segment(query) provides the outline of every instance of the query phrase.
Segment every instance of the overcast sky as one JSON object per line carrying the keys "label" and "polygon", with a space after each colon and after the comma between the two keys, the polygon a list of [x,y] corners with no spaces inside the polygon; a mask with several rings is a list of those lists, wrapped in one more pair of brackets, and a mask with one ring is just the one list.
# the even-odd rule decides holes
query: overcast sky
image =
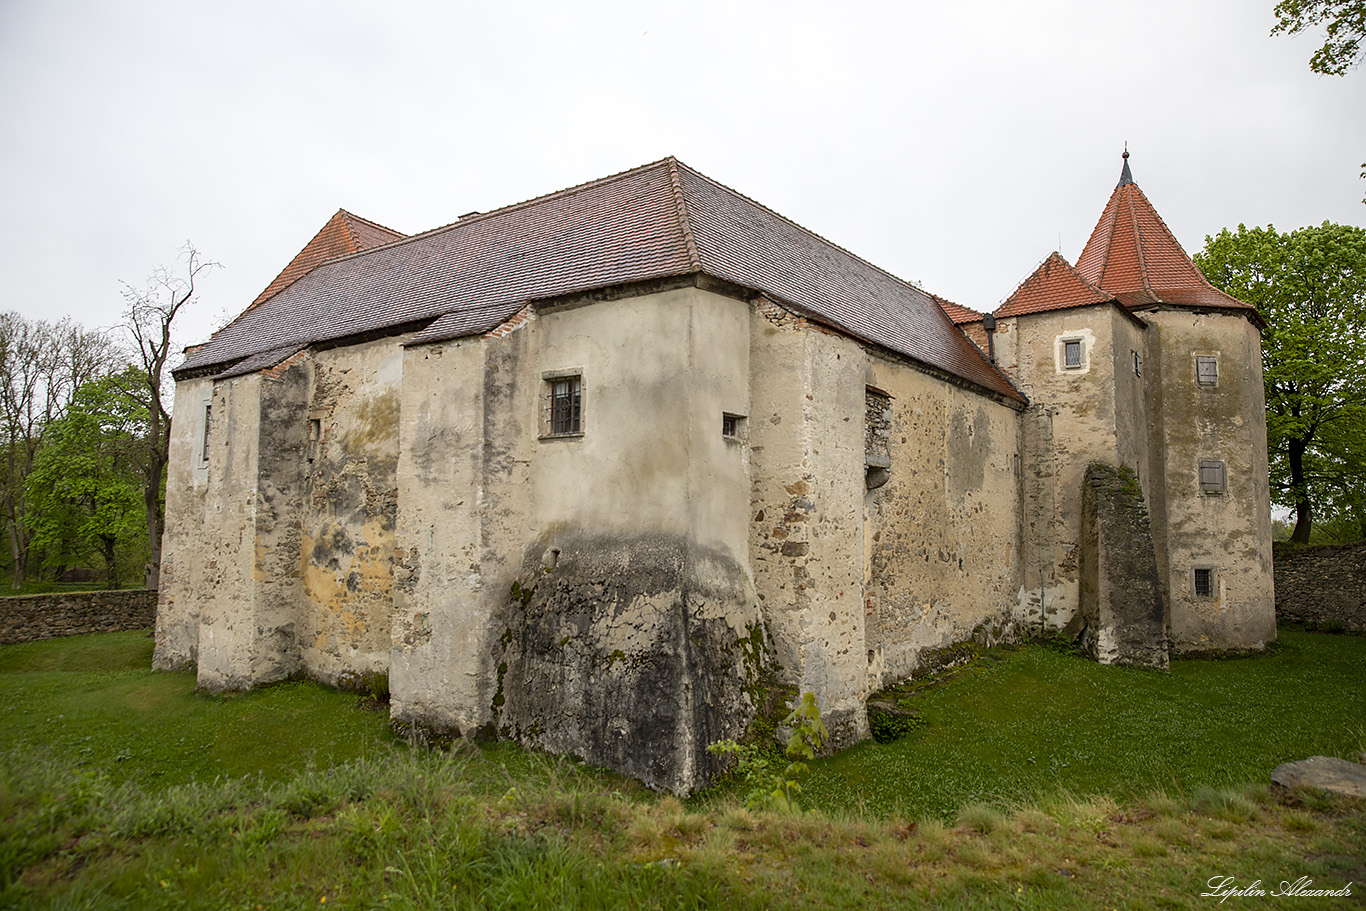
{"label": "overcast sky", "polygon": [[339,207],[410,234],[671,155],[905,279],[967,306],[991,310],[1054,248],[1074,263],[1118,178],[1126,140],[1135,178],[1189,253],[1224,226],[1366,223],[1360,165],[1366,158],[1366,70],[1322,78],[1307,69],[1318,36],[1269,38],[1274,0],[1149,0],[1145,2],[692,2],[383,3],[0,0],[0,272],[5,278],[0,309],[109,327],[120,321],[122,280],[137,286],[157,264],[172,264],[186,239],[224,267],[205,279],[201,303],[184,321],[182,342],[198,341],[250,302]]}

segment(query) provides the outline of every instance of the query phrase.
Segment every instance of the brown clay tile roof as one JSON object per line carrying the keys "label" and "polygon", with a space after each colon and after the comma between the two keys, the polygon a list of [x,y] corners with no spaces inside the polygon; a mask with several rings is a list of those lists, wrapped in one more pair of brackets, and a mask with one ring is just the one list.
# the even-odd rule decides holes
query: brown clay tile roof
{"label": "brown clay tile roof", "polygon": [[1131,176],[1126,153],[1121,178],[1111,196],[1076,265],[1076,270],[1084,279],[1132,309],[1163,303],[1185,306],[1254,311],[1252,307],[1213,287],[1190,259]]}
{"label": "brown clay tile roof", "polygon": [[1113,296],[1105,293],[1087,281],[1058,252],[1052,252],[1035,270],[1007,299],[995,312],[996,317],[1001,318],[1103,303],[1114,300]]}
{"label": "brown clay tile roof", "polygon": [[229,324],[179,366],[177,373],[230,369],[245,358],[430,321],[409,343],[421,343],[490,331],[531,301],[648,280],[703,274],[764,294],[804,316],[1015,401],[1024,399],[952,323],[931,295],[874,266],[671,158],[320,264]]}
{"label": "brown clay tile roof", "polygon": [[403,234],[352,214],[340,208],[310,241],[252,303],[252,308],[282,290],[326,260],[354,253],[402,238]]}
{"label": "brown clay tile roof", "polygon": [[935,294],[930,295],[955,325],[959,325],[983,320],[984,314],[970,308],[964,307]]}

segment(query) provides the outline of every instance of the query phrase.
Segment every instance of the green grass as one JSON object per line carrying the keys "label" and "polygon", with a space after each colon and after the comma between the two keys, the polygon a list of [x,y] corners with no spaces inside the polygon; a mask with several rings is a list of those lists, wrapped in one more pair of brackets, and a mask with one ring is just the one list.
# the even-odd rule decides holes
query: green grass
{"label": "green grass", "polygon": [[1037,646],[988,652],[948,685],[931,688],[915,697],[926,726],[891,744],[866,743],[820,763],[806,788],[809,801],[822,807],[890,816],[951,818],[964,804],[1021,802],[1056,791],[1133,797],[1157,789],[1177,793],[1265,780],[1275,765],[1313,755],[1348,756],[1366,748],[1366,637],[1317,635],[1283,629],[1275,652],[1255,658],[1173,661],[1170,675],[1142,669],[1102,666],[1073,653]]}
{"label": "green grass", "polygon": [[151,787],[185,783],[193,779],[260,774],[269,780],[283,780],[310,764],[324,768],[361,757],[392,741],[384,711],[364,711],[356,697],[299,680],[231,696],[198,695],[191,672],[153,672],[150,667],[153,643],[147,631],[68,637],[0,647],[0,742],[17,749],[55,752],[84,766],[104,770],[114,782],[133,781]]}
{"label": "green grass", "polygon": [[684,804],[607,773],[506,745],[428,752],[392,740],[381,713],[363,710],[358,697],[295,682],[229,698],[195,694],[191,675],[151,673],[147,634],[115,634],[0,647],[0,908],[178,909],[429,908],[988,908],[1207,908],[1219,902],[1199,895],[1210,875],[1231,875],[1242,885],[1308,876],[1321,888],[1356,883],[1349,899],[1257,900],[1259,907],[1362,907],[1366,872],[1366,803],[1309,796],[1284,804],[1263,783],[1272,764],[1318,751],[1345,756],[1363,747],[1362,683],[1366,638],[1284,632],[1280,650],[1257,659],[1178,662],[1171,676],[1102,666],[1040,646],[998,651],[915,697],[928,725],[894,745],[863,747],[813,765],[802,799],[820,813],[774,814],[749,811],[716,794]]}

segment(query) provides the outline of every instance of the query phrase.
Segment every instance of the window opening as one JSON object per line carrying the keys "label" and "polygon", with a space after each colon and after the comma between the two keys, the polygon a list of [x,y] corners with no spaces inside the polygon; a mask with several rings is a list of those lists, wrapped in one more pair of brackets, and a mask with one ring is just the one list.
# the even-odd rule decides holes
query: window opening
{"label": "window opening", "polygon": [[1212,386],[1218,383],[1218,373],[1217,358],[1213,356],[1196,356],[1196,368],[1197,380],[1200,385]]}
{"label": "window opening", "polygon": [[204,408],[204,426],[201,456],[201,462],[207,462],[209,458],[210,446],[211,410],[211,404],[206,404]]}
{"label": "window opening", "polygon": [[310,419],[308,425],[308,443],[307,460],[312,463],[318,456],[320,452],[321,432],[321,419]]}
{"label": "window opening", "polygon": [[1226,488],[1226,482],[1225,463],[1220,460],[1200,460],[1199,467],[1199,482],[1202,493],[1209,494],[1222,494]]}
{"label": "window opening", "polygon": [[1082,365],[1082,342],[1078,339],[1073,340],[1066,340],[1063,342],[1064,350],[1064,367],[1070,369],[1080,368]]}
{"label": "window opening", "polygon": [[736,441],[743,441],[746,426],[746,420],[744,416],[727,413],[723,413],[722,428],[722,434],[725,439]]}
{"label": "window opening", "polygon": [[1132,352],[1133,360],[1133,371],[1135,376],[1141,376],[1141,361],[1139,353],[1136,350]]}
{"label": "window opening", "polygon": [[550,436],[577,434],[582,432],[582,392],[581,375],[570,375],[550,378],[547,381],[547,410],[546,431]]}
{"label": "window opening", "polygon": [[1210,567],[1195,567],[1192,571],[1192,592],[1195,597],[1204,598],[1214,597],[1214,569]]}

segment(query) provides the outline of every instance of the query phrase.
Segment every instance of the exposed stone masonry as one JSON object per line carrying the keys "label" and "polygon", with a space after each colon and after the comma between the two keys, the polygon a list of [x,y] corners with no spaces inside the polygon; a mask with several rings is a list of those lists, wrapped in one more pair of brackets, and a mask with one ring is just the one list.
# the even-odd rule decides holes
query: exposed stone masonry
{"label": "exposed stone masonry", "polygon": [[1293,621],[1357,632],[1366,632],[1366,541],[1350,545],[1307,547],[1276,545],[1274,557],[1276,615],[1279,621]]}
{"label": "exposed stone masonry", "polygon": [[158,592],[145,590],[119,590],[112,591],[78,592],[0,598],[0,644],[9,644],[74,635],[152,628],[155,624]]}

